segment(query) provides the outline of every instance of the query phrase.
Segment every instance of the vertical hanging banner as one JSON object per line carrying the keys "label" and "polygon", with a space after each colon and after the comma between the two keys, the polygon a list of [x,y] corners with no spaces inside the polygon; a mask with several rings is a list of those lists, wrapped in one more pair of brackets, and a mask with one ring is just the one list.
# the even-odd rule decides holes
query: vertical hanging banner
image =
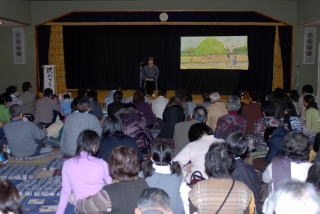
{"label": "vertical hanging banner", "polygon": [[24,32],[23,28],[13,28],[13,44],[14,64],[25,64],[25,54],[24,45],[25,47],[24,40]]}
{"label": "vertical hanging banner", "polygon": [[43,65],[43,89],[49,88],[53,90],[54,93],[56,93],[56,78],[55,65]]}
{"label": "vertical hanging banner", "polygon": [[304,48],[304,64],[313,64],[315,63],[315,59],[316,53],[315,54],[316,49],[315,45],[316,41],[316,28],[305,28]]}

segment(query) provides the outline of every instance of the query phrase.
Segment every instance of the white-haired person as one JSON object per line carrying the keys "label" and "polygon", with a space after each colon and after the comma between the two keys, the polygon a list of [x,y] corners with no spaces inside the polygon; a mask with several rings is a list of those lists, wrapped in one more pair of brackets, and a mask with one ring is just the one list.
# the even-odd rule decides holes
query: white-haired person
{"label": "white-haired person", "polygon": [[221,102],[220,94],[218,92],[214,92],[209,95],[209,96],[211,103],[212,104],[207,107],[208,114],[207,125],[213,129],[214,131],[216,128],[217,122],[220,117],[224,115],[228,114],[228,112],[226,108],[226,104],[223,102]]}
{"label": "white-haired person", "polygon": [[265,214],[300,214],[304,213],[309,214],[320,214],[320,199],[314,187],[312,184],[306,183],[300,181],[294,180],[290,180],[284,182],[280,184],[278,190],[274,192],[269,196],[269,200],[266,200],[264,204],[264,210],[263,210]]}

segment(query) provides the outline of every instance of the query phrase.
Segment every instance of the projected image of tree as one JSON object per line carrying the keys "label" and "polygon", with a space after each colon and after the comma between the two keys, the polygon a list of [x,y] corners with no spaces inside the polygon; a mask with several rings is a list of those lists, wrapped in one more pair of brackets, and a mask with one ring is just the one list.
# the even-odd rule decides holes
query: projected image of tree
{"label": "projected image of tree", "polygon": [[181,58],[180,69],[230,69],[247,70],[249,64],[248,59],[247,36],[224,36],[220,37],[181,37]]}

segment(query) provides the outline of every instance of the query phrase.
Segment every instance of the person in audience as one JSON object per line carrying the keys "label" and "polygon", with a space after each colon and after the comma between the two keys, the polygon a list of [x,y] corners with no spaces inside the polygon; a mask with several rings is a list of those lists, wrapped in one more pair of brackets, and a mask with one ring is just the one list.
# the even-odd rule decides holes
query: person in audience
{"label": "person in audience", "polygon": [[133,213],[135,209],[139,199],[143,191],[148,188],[148,185],[144,179],[138,177],[140,166],[139,162],[137,158],[137,154],[135,150],[131,147],[127,146],[120,146],[113,149],[108,161],[110,174],[113,180],[112,184],[104,186],[104,190],[109,194],[111,200],[112,208],[111,214],[124,214]]}
{"label": "person in audience", "polygon": [[108,116],[110,116],[110,117],[115,115],[115,113],[119,111],[119,110],[125,106],[126,105],[122,102],[123,100],[123,92],[121,91],[115,91],[113,94],[113,102],[108,105],[107,108]]}
{"label": "person in audience", "polygon": [[242,109],[242,115],[248,122],[246,133],[252,134],[253,132],[254,127],[254,123],[258,120],[263,117],[262,111],[261,108],[261,94],[256,91],[250,91],[250,102],[249,104],[245,104]]}
{"label": "person in audience", "polygon": [[291,100],[291,101],[295,107],[296,112],[298,117],[301,117],[302,111],[302,105],[300,105],[299,101],[300,97],[298,91],[294,90],[292,90],[289,92],[289,96]]}
{"label": "person in audience", "polygon": [[56,112],[60,112],[60,107],[58,103],[53,99],[53,93],[52,89],[48,88],[44,90],[44,97],[43,97],[36,101],[35,108],[35,122],[38,123],[45,125],[47,127],[53,123],[56,118],[53,117],[57,114],[55,114],[55,110]]}
{"label": "person in audience", "polygon": [[279,187],[277,191],[270,196],[270,200],[265,201],[264,208],[265,208],[264,213],[267,214],[299,214],[303,213],[314,214],[320,214],[320,199],[314,187],[310,184],[295,180],[290,180],[282,183]]}
{"label": "person in audience", "polygon": [[89,113],[91,109],[91,101],[87,98],[84,97],[79,100],[78,105],[78,111],[74,112],[68,116],[64,125],[62,133],[61,152],[68,156],[75,156],[77,149],[77,141],[79,134],[83,131],[88,129],[97,132],[101,136],[101,128],[98,119],[94,115]]}
{"label": "person in audience", "polygon": [[242,158],[248,149],[248,137],[244,134],[240,132],[234,132],[226,138],[227,148],[228,152],[234,160],[234,169],[231,173],[231,177],[236,180],[240,181],[248,186],[254,194],[256,209],[257,214],[262,214],[262,205],[260,201],[260,181],[253,167],[244,162]]}
{"label": "person in audience", "polygon": [[22,92],[23,92],[20,97],[21,101],[22,101],[22,105],[24,114],[28,114],[33,116],[34,114],[35,107],[36,97],[35,93],[32,92],[32,86],[30,82],[24,82],[22,85]]}
{"label": "person in audience", "polygon": [[96,116],[98,120],[102,120],[103,116],[102,108],[101,104],[97,101],[97,92],[95,90],[91,90],[87,92],[87,96],[89,99],[91,103],[91,109],[90,113]]}
{"label": "person in audience", "polygon": [[304,97],[308,95],[314,96],[313,95],[313,87],[310,85],[304,85],[302,89],[302,96],[299,98],[299,102],[301,110],[301,118],[302,120],[306,120],[306,110],[307,110],[304,104]]}
{"label": "person in audience", "polygon": [[63,96],[63,100],[60,104],[61,112],[64,113],[62,114],[66,116],[70,114],[71,114],[72,110],[71,109],[72,100],[71,99],[70,94],[66,93],[68,94],[64,94]]}
{"label": "person in audience", "polygon": [[118,111],[115,116],[120,118],[121,122],[123,126],[124,134],[125,134],[135,139],[135,141],[138,146],[140,150],[143,154],[147,154],[150,150],[150,144],[152,140],[152,136],[150,132],[147,128],[147,126],[146,121],[141,112],[137,111],[135,106],[132,104],[126,104],[126,106]]}
{"label": "person in audience", "polygon": [[284,138],[283,153],[285,157],[273,159],[271,163],[267,166],[266,170],[262,173],[262,179],[264,183],[269,184],[269,190],[277,190],[280,182],[286,179],[295,179],[305,182],[308,174],[308,171],[312,164],[308,162],[310,150],[308,140],[303,134],[294,132],[292,132]]}
{"label": "person in audience", "polygon": [[313,130],[313,131],[320,132],[320,116],[319,111],[317,105],[316,101],[315,103],[315,98],[311,95],[307,95],[305,96],[304,97],[304,105],[306,110],[305,113],[306,123],[306,127]]}
{"label": "person in audience", "polygon": [[228,114],[227,108],[225,103],[221,102],[220,94],[218,92],[214,92],[210,94],[211,105],[207,107],[208,115],[207,125],[212,128],[212,130],[216,131],[216,126],[219,118],[227,114]]}
{"label": "person in audience", "polygon": [[9,122],[10,121],[9,106],[11,105],[12,99],[8,94],[4,93],[0,95],[0,122],[5,123],[5,122]]}
{"label": "person in audience", "polygon": [[20,98],[19,100],[19,91],[17,86],[13,85],[9,86],[6,90],[6,92],[12,99],[11,105],[18,104],[18,105],[22,105],[22,102]]}
{"label": "person in audience", "polygon": [[227,106],[226,106],[229,112],[228,114],[221,117],[218,120],[215,134],[217,138],[221,138],[225,139],[233,132],[238,130],[244,133],[246,132],[247,124],[247,120],[246,120],[237,113],[238,111],[241,107],[241,102],[239,97],[235,96],[230,96],[228,99]]}
{"label": "person in audience", "polygon": [[266,157],[265,156],[265,161],[269,164],[275,158],[283,155],[283,143],[284,139],[288,134],[289,133],[286,127],[281,126],[279,127],[268,127],[265,131],[264,137],[268,147],[268,151]]}
{"label": "person in audience", "polygon": [[201,105],[202,106],[205,108],[207,108],[211,105],[210,94],[206,92],[205,92],[202,94],[203,102]]}
{"label": "person in audience", "polygon": [[[114,89],[115,90],[112,90],[107,94],[105,98],[105,102],[106,106],[107,106],[114,102],[115,101],[114,98],[114,93],[117,91],[121,91],[121,87],[119,83],[116,83]],[[121,102],[125,101],[122,98]]]}
{"label": "person in audience", "polygon": [[320,163],[318,162],[316,163],[315,163],[309,168],[308,175],[306,181],[306,182],[310,183],[315,187],[318,192],[319,192],[320,188]]}
{"label": "person in audience", "polygon": [[95,153],[99,150],[100,139],[99,134],[95,132],[90,130],[85,130],[81,132],[77,140],[78,147],[77,148],[76,157],[71,158],[64,161],[62,169],[62,185],[61,194],[58,207],[56,214],[63,214],[68,203],[69,198],[73,193],[75,200],[75,204],[78,200],[87,198],[94,195],[100,191],[106,184],[111,184],[112,180],[109,174],[108,166],[107,162],[98,158],[94,157]]}
{"label": "person in audience", "polygon": [[166,98],[167,91],[165,90],[161,90],[157,93],[160,95],[156,99],[152,101],[152,110],[156,117],[162,120],[163,118],[163,113],[165,108],[169,101],[170,100]]}
{"label": "person in audience", "polygon": [[185,146],[176,156],[173,160],[180,163],[183,168],[184,175],[188,183],[193,172],[197,171],[201,172],[203,177],[207,177],[205,173],[204,164],[204,157],[209,148],[212,143],[221,143],[225,140],[215,138],[212,129],[203,123],[197,123],[192,125],[189,132],[189,135],[196,136],[199,138],[197,139],[190,139],[190,143]]}
{"label": "person in audience", "polygon": [[173,152],[170,146],[166,144],[156,143],[158,144],[153,145],[151,151],[149,159],[143,164],[143,174],[146,181],[149,187],[153,187],[162,189],[167,192],[170,198],[171,204],[171,209],[173,213],[180,214],[184,213],[183,202],[180,193],[180,187],[183,181],[183,176],[181,172],[181,167],[178,162],[173,162]]}
{"label": "person in audience", "polygon": [[152,111],[151,106],[147,103],[145,102],[144,98],[144,94],[139,90],[138,90],[134,93],[133,100],[133,104],[136,106],[137,110],[141,112],[144,116],[146,120],[147,126],[152,126],[156,121],[156,119]]}
{"label": "person in audience", "polygon": [[303,132],[303,128],[302,125],[301,120],[297,115],[295,108],[295,106],[291,102],[284,105],[284,122],[289,131],[293,131],[302,133]]}
{"label": "person in audience", "polygon": [[[147,95],[146,97],[146,92],[144,88],[137,89],[140,91],[140,92],[144,94],[144,98],[145,102],[150,104],[152,103],[150,99],[149,99]],[[132,104],[133,102],[133,96],[131,96],[127,98],[126,97],[125,102],[127,104]]]}
{"label": "person in audience", "polygon": [[174,132],[174,128],[176,124],[185,120],[185,115],[184,111],[182,107],[181,99],[177,96],[173,96],[169,101],[163,113],[163,116],[164,126],[161,131],[158,137],[161,138],[173,138]]}
{"label": "person in audience", "polygon": [[262,105],[263,118],[260,119],[255,122],[254,127],[253,137],[255,150],[258,152],[267,152],[268,148],[267,144],[264,139],[265,130],[269,127],[278,127],[283,125],[282,121],[275,118],[274,115],[275,111],[275,107],[273,103],[271,101],[267,100]]}
{"label": "person in audience", "polygon": [[78,89],[77,92],[78,96],[74,98],[71,104],[71,106],[72,112],[77,111],[78,111],[78,104],[79,102],[82,98],[87,96],[87,89]]}
{"label": "person in audience", "polygon": [[192,117],[193,110],[194,110],[196,106],[194,102],[193,101],[192,95],[191,93],[187,93],[185,97],[186,113],[186,118],[189,119]]}
{"label": "person in audience", "polygon": [[139,161],[141,161],[142,163],[143,158],[142,154],[134,139],[134,138],[128,136],[124,134],[124,133],[121,121],[119,118],[112,116],[105,119],[103,131],[103,136],[101,140],[100,149],[97,153],[96,156],[105,160],[106,161],[108,161],[110,155],[113,149],[114,148],[118,146],[129,146],[135,149],[137,153]]}
{"label": "person in audience", "polygon": [[192,189],[189,194],[189,198],[196,211],[200,213],[244,213],[249,210],[249,206],[253,198],[253,193],[246,185],[239,181],[237,181],[232,178],[230,173],[233,168],[233,162],[227,152],[226,144],[212,144],[205,156],[205,170],[210,179],[198,182]]}
{"label": "person in audience", "polygon": [[284,115],[284,108],[286,104],[291,102],[290,98],[288,96],[284,91],[284,90],[280,88],[276,88],[273,93],[271,101],[274,103],[275,107],[275,117],[278,119],[283,119]]}
{"label": "person in audience", "polygon": [[14,184],[7,180],[0,180],[0,213],[3,214],[22,214],[21,206],[21,202],[22,200],[19,194],[17,189]]}
{"label": "person in audience", "polygon": [[175,146],[174,155],[176,155],[190,142],[188,138],[188,133],[190,129],[190,127],[196,123],[206,123],[207,119],[207,111],[204,107],[200,106],[199,106],[194,109],[191,119],[191,120],[178,123],[175,126],[173,140]]}
{"label": "person in audience", "polygon": [[[48,145],[51,143],[47,140],[47,132],[43,127],[42,129],[37,126],[32,122],[28,121],[23,121],[23,117],[22,106],[15,104],[9,108],[10,115],[12,120],[4,125],[3,129],[9,145],[11,150],[11,154],[15,157],[27,157],[39,155],[39,154],[51,151],[51,148],[43,147],[44,143]],[[55,144],[50,144],[53,146],[60,146]]]}
{"label": "person in audience", "polygon": [[135,214],[171,214],[175,213],[171,210],[171,205],[169,196],[164,190],[156,188],[148,188],[143,191],[143,192],[138,202],[137,208],[135,210]]}

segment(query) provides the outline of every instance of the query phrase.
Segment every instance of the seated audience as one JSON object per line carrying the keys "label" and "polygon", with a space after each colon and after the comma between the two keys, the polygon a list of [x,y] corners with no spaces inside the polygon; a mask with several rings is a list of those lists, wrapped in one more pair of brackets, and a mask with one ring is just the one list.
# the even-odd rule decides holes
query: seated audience
{"label": "seated audience", "polygon": [[193,172],[197,171],[201,172],[203,177],[207,177],[205,173],[204,164],[204,157],[209,148],[212,143],[222,143],[223,141],[222,139],[218,139],[214,137],[212,129],[206,125],[202,123],[197,123],[192,125],[189,132],[189,136],[195,136],[199,139],[191,138],[190,140],[191,142],[186,145],[176,156],[173,160],[179,162],[182,167],[183,165],[183,171],[186,178],[186,182],[190,183],[190,178]]}
{"label": "seated audience", "polygon": [[64,125],[62,133],[61,152],[66,155],[71,156],[75,156],[77,149],[77,140],[81,132],[88,129],[97,132],[101,136],[101,128],[98,119],[94,115],[89,113],[91,109],[91,101],[87,98],[84,97],[79,100],[78,106],[78,110],[69,115]]}
{"label": "seated audience", "polygon": [[320,214],[320,199],[314,187],[310,184],[295,180],[290,180],[281,184],[276,192],[270,196],[270,200],[265,201],[264,208],[264,213],[267,214],[300,214],[304,213],[309,214]]}
{"label": "seated audience", "polygon": [[176,124],[185,120],[185,117],[184,110],[182,107],[181,99],[177,96],[173,96],[169,101],[163,113],[163,116],[164,126],[161,131],[158,137],[161,138],[173,138],[174,132],[174,128]]}
{"label": "seated audience", "polygon": [[[41,153],[47,152],[51,151],[51,148],[42,147],[45,144],[49,144],[49,141],[47,141],[47,132],[44,128],[40,128],[32,122],[28,121],[23,121],[23,116],[22,107],[19,105],[15,104],[10,107],[9,111],[12,119],[10,122],[5,124],[3,128],[6,137],[11,150],[11,154],[16,157],[27,157],[39,155]],[[58,146],[57,144],[53,146]]]}
{"label": "seated audience", "polygon": [[152,110],[156,117],[162,120],[163,118],[163,113],[165,108],[169,101],[170,100],[166,98],[166,95],[167,91],[165,90],[161,90],[157,93],[160,95],[156,99],[152,101]]}
{"label": "seated audience", "polygon": [[285,127],[281,126],[279,127],[268,127],[265,131],[265,142],[267,142],[268,150],[265,160],[267,163],[268,164],[275,158],[283,155],[283,143],[285,136],[287,136],[289,132],[288,131]]}
{"label": "seated audience", "polygon": [[105,119],[103,131],[103,136],[101,140],[100,149],[97,153],[96,156],[105,160],[106,161],[108,161],[110,155],[113,149],[114,148],[118,146],[129,146],[135,149],[137,153],[139,161],[143,161],[143,157],[141,152],[134,139],[134,138],[128,136],[124,134],[124,133],[121,121],[119,118],[112,116]]}
{"label": "seated audience", "polygon": [[310,151],[308,140],[303,134],[294,132],[290,132],[288,136],[285,137],[283,145],[283,151],[284,157],[280,158],[273,159],[271,163],[267,166],[266,170],[262,173],[262,179],[264,183],[269,184],[270,190],[277,190],[280,182],[287,179],[295,179],[305,182],[308,174],[308,171],[312,164],[308,162],[309,155]]}
{"label": "seated audience", "polygon": [[22,106],[24,114],[34,115],[34,111],[36,99],[36,97],[35,93],[32,92],[32,86],[30,82],[24,82],[22,85],[22,89],[23,93],[20,96],[21,102],[22,100]]}
{"label": "seated audience", "polygon": [[284,91],[284,90],[280,88],[276,88],[273,93],[271,101],[274,103],[275,107],[275,117],[279,119],[283,119],[284,115],[284,108],[286,104],[291,102],[290,99]]}
{"label": "seated audience", "polygon": [[153,188],[149,188],[144,190],[138,202],[137,208],[135,210],[135,214],[173,214],[173,210],[172,212],[171,207],[170,199],[167,193],[161,189]]}
{"label": "seated audience", "polygon": [[274,116],[275,108],[274,104],[270,101],[265,101],[262,105],[263,118],[260,119],[255,122],[254,127],[254,132],[253,137],[255,150],[259,152],[267,152],[268,150],[267,144],[264,139],[265,130],[269,127],[278,127],[283,125],[282,121],[275,118]]}
{"label": "seated audience", "polygon": [[64,113],[62,114],[66,116],[68,115],[72,112],[71,107],[72,101],[70,95],[71,94],[64,94],[62,102],[60,104],[61,112]]}
{"label": "seated audience", "polygon": [[44,90],[44,97],[43,97],[36,101],[35,108],[35,122],[38,123],[42,124],[48,127],[49,125],[53,123],[56,118],[55,117],[55,113],[53,112],[60,112],[60,107],[58,103],[53,99],[53,93],[52,89],[48,88]]}
{"label": "seated audience", "polygon": [[115,116],[120,118],[123,126],[124,134],[129,136],[133,138],[143,154],[147,154],[150,150],[150,144],[152,140],[152,136],[147,127],[146,121],[142,114],[136,110],[135,106],[131,104],[126,104],[126,106],[117,112]]}
{"label": "seated audience", "polygon": [[179,163],[175,162],[172,162],[173,158],[173,152],[169,145],[165,144],[158,144],[153,145],[152,147],[149,159],[143,165],[143,174],[146,181],[149,187],[153,187],[157,188],[162,189],[167,192],[170,198],[171,204],[171,210],[176,214],[180,214],[184,213],[184,209],[182,199],[180,193],[180,186],[183,181],[183,177]]}
{"label": "seated audience", "polygon": [[242,157],[248,149],[248,137],[240,132],[235,132],[228,136],[226,140],[228,152],[234,160],[234,169],[231,173],[231,177],[236,180],[241,182],[247,185],[254,194],[255,201],[256,207],[256,213],[259,214],[261,213],[262,205],[260,201],[260,181],[256,173],[254,168],[243,161]]}
{"label": "seated audience", "polygon": [[86,130],[81,132],[77,140],[78,142],[78,146],[77,150],[76,157],[71,158],[64,161],[62,169],[62,185],[61,194],[58,207],[56,214],[63,214],[68,203],[70,197],[72,193],[75,199],[75,203],[79,200],[92,196],[99,192],[106,184],[111,184],[112,180],[109,174],[108,165],[105,161],[94,157],[95,153],[99,150],[100,139],[99,135],[95,132],[90,130]]}
{"label": "seated audience", "polygon": [[308,178],[307,176],[306,182],[311,183],[315,188],[318,193],[320,190],[320,163],[314,163],[309,169],[308,174]]}
{"label": "seated audience", "polygon": [[111,200],[112,208],[111,214],[123,214],[134,213],[136,206],[141,195],[144,190],[148,188],[148,185],[145,180],[138,177],[140,166],[137,156],[136,151],[132,148],[128,146],[120,146],[115,148],[114,148],[112,152],[108,161],[110,174],[113,179],[113,183],[109,185],[106,185],[103,189],[108,193]]}
{"label": "seated audience", "polygon": [[227,114],[228,114],[227,108],[225,103],[221,102],[221,100],[220,96],[218,92],[214,92],[210,94],[211,105],[207,107],[208,115],[207,125],[213,129],[214,131],[216,130],[216,126],[219,118]]}
{"label": "seated audience", "polygon": [[302,133],[303,132],[303,128],[302,125],[301,120],[297,115],[294,105],[291,102],[284,105],[284,122],[289,131],[293,131]]}
{"label": "seated audience", "polygon": [[134,93],[133,100],[133,104],[136,106],[137,110],[141,112],[144,116],[146,120],[147,126],[149,126],[153,125],[156,121],[156,119],[152,111],[151,106],[147,103],[145,101],[143,92],[139,90],[138,90]]}
{"label": "seated audience", "polygon": [[100,103],[98,103],[97,98],[97,92],[95,90],[91,90],[87,92],[87,96],[89,99],[91,103],[91,109],[90,113],[96,116],[98,120],[101,120],[103,116],[102,107]]}
{"label": "seated audience", "polygon": [[302,95],[299,99],[299,103],[301,107],[300,106],[301,110],[301,118],[302,120],[306,120],[306,108],[304,104],[304,97],[308,95],[314,96],[313,95],[313,87],[310,85],[304,85],[302,89]]}
{"label": "seated audience", "polygon": [[[119,83],[116,83],[114,89],[115,90],[112,90],[107,94],[105,98],[105,102],[106,106],[107,106],[114,102],[114,93],[117,91],[121,91],[121,87]],[[125,101],[123,99],[122,98],[121,102]]]}
{"label": "seated audience", "polygon": [[313,131],[320,132],[320,114],[318,109],[317,104],[315,101],[315,98],[311,95],[308,95],[304,96],[304,105],[306,110],[305,113],[306,123],[306,127],[313,130]]}
{"label": "seated audience", "polygon": [[115,91],[113,94],[113,102],[108,105],[107,108],[108,116],[114,116],[116,112],[120,111],[119,110],[125,106],[126,105],[122,102],[123,100],[123,92],[121,91]]}
{"label": "seated audience", "polygon": [[203,102],[201,105],[202,106],[205,108],[206,108],[211,105],[210,94],[206,92],[202,94]]}
{"label": "seated audience", "polygon": [[298,117],[301,117],[302,111],[302,106],[299,102],[300,97],[298,91],[294,90],[292,90],[289,92],[289,96],[291,101],[295,107],[296,112]]}
{"label": "seated audience", "polygon": [[0,180],[0,213],[3,214],[22,214],[21,206],[21,202],[22,200],[14,184],[7,180]]}
{"label": "seated audience", "polygon": [[242,108],[242,115],[248,122],[247,128],[246,132],[251,134],[252,132],[253,134],[254,124],[257,120],[258,120],[263,117],[262,111],[261,108],[261,96],[258,92],[254,91],[250,91],[250,102],[249,104],[245,104]]}
{"label": "seated audience", "polygon": [[[151,104],[151,101],[146,94],[146,92],[144,88],[140,88],[142,89],[138,89],[144,96],[144,98],[145,102]],[[129,104],[129,103],[133,103],[133,96],[129,96],[131,97],[126,98],[124,102],[124,103]]]}
{"label": "seated audience", "polygon": [[239,213],[248,213],[250,202],[253,202],[253,193],[246,185],[239,181],[236,181],[232,178],[230,173],[233,168],[232,160],[227,153],[226,143],[221,144],[212,144],[205,156],[205,170],[210,179],[198,182],[189,193],[189,198],[192,204],[198,213],[230,213],[234,214]]}
{"label": "seated audience", "polygon": [[18,104],[18,105],[22,105],[22,102],[20,98],[19,100],[19,91],[17,86],[12,85],[10,86],[6,89],[6,93],[12,98],[12,102],[11,105]]}
{"label": "seated audience", "polygon": [[235,96],[230,96],[227,103],[226,107],[227,107],[229,113],[219,118],[217,124],[215,135],[217,138],[221,138],[226,139],[232,132],[236,131],[240,131],[244,133],[246,132],[247,124],[247,120],[237,114],[238,111],[241,107],[241,102],[239,97]]}
{"label": "seated audience", "polygon": [[193,111],[196,106],[194,102],[193,101],[192,94],[188,93],[187,93],[185,97],[185,102],[186,110],[185,108],[186,114],[186,118],[189,119],[191,118]]}
{"label": "seated audience", "polygon": [[177,154],[190,142],[188,138],[188,133],[190,129],[191,126],[196,123],[206,123],[207,119],[207,111],[204,107],[200,106],[199,106],[194,109],[191,119],[192,120],[181,122],[176,124],[174,130],[174,134],[173,139],[175,147],[174,154],[175,155]]}
{"label": "seated audience", "polygon": [[87,96],[87,89],[78,89],[77,92],[78,96],[74,98],[71,104],[72,113],[73,112],[78,110],[78,104],[79,102],[82,98]]}
{"label": "seated audience", "polygon": [[12,98],[7,94],[5,93],[0,95],[0,122],[8,122],[10,121],[9,106],[11,106]]}

